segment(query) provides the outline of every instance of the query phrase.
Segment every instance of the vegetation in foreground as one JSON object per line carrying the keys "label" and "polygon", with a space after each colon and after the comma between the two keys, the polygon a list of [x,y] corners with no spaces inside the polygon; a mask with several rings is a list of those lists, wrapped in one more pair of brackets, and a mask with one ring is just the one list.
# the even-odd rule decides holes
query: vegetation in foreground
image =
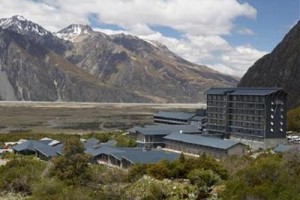
{"label": "vegetation in foreground", "polygon": [[297,108],[296,108],[289,110],[287,114],[288,124],[288,130],[299,132],[300,132],[300,107],[299,107]]}
{"label": "vegetation in foreground", "polygon": [[[67,199],[77,200],[116,199],[135,199],[139,200],[154,199],[232,199],[274,200],[295,199],[300,199],[300,155],[295,152],[290,152],[286,154],[274,154],[266,152],[255,158],[245,156],[241,158],[233,157],[223,160],[217,161],[209,156],[203,155],[198,158],[188,158],[183,155],[176,161],[162,161],[156,164],[140,165],[133,166],[129,171],[98,165],[87,165],[90,157],[84,154],[84,149],[77,136],[72,137],[68,136],[63,151],[63,155],[48,162],[38,160],[35,156],[25,156],[14,154],[4,156],[10,160],[6,165],[0,167],[0,199],[50,199],[62,200]],[[101,136],[104,142],[111,138],[115,134],[109,133]],[[96,137],[97,133],[89,136]]]}

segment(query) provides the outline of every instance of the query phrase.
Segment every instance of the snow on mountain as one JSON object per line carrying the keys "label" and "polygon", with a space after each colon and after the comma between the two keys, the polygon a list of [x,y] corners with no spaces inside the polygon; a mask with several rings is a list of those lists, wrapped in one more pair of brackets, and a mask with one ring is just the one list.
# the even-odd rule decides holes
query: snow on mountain
{"label": "snow on mountain", "polygon": [[93,32],[93,30],[90,26],[86,25],[78,24],[72,24],[67,27],[53,34],[60,38],[66,40],[73,41],[73,40],[76,36],[89,34]]}
{"label": "snow on mountain", "polygon": [[41,35],[42,36],[50,34],[51,33],[39,25],[30,21],[19,15],[15,15],[10,18],[4,18],[0,19],[0,27],[4,29],[8,29],[16,32],[20,34],[26,35],[31,34]]}

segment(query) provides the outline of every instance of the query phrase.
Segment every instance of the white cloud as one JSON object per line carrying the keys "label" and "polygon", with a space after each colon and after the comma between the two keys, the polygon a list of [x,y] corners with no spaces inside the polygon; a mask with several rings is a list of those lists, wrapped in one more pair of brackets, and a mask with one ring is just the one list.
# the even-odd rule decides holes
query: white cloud
{"label": "white cloud", "polygon": [[[247,3],[240,3],[236,0],[146,0],[90,0],[86,1],[78,0],[1,0],[0,9],[0,18],[20,14],[29,19],[41,25],[51,31],[56,31],[65,27],[72,23],[89,24],[89,16],[92,14],[99,23],[114,24],[124,29],[124,31],[115,31],[107,29],[96,29],[109,34],[118,33],[130,33],[146,39],[156,40],[167,46],[173,51],[187,60],[201,64],[206,64],[220,71],[236,75],[242,75],[253,62],[266,52],[259,51],[252,47],[248,46],[232,47],[223,37],[223,35],[230,34],[235,27],[234,20],[238,17],[256,18],[256,9]],[[154,26],[162,26],[169,27],[181,33],[181,37],[177,38],[167,37],[158,32],[150,28]],[[240,34],[252,34],[251,29],[243,28],[239,30]]]}
{"label": "white cloud", "polygon": [[233,26],[233,20],[237,17],[242,16],[252,18],[256,17],[256,11],[253,7],[246,3],[241,4],[234,0],[187,0],[118,0],[91,0],[87,1],[77,0],[13,0],[1,0],[0,17],[5,17],[13,15],[17,13],[29,18],[48,28],[56,29],[60,29],[72,23],[88,23],[88,14],[93,13],[97,15],[102,23],[105,23],[118,25],[131,32],[139,34],[139,32],[150,32],[150,26],[153,25],[167,26],[179,31],[193,35],[214,35],[229,34]]}

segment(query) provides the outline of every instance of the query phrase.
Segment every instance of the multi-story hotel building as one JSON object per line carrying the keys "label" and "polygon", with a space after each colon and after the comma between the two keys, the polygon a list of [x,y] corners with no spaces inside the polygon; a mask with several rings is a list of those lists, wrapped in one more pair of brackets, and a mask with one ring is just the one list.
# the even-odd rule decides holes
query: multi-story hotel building
{"label": "multi-story hotel building", "polygon": [[287,101],[287,93],[279,88],[212,88],[207,91],[207,125],[206,129],[209,134],[222,134],[228,138],[241,138],[262,141],[266,139],[278,139],[286,137],[286,123]]}

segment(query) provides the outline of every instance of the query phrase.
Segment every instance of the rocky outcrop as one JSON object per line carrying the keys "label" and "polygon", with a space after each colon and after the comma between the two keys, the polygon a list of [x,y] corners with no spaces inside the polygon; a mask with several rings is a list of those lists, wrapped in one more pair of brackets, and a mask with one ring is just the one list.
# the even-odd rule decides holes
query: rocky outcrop
{"label": "rocky outcrop", "polygon": [[289,107],[292,107],[300,105],[300,81],[299,77],[300,71],[300,23],[298,22],[290,31],[271,53],[264,56],[260,59],[251,67],[249,69],[238,84],[239,87],[255,87],[259,86],[268,87],[282,87],[288,94]]}
{"label": "rocky outcrop", "polygon": [[0,19],[0,64],[1,68],[0,79],[0,95],[3,100],[61,101],[86,101],[119,102],[200,102],[204,100],[204,91],[213,86],[234,86],[237,82],[236,78],[222,74],[207,67],[190,63],[171,52],[167,47],[157,43],[146,41],[134,36],[121,34],[112,36],[93,31],[91,27],[84,25],[73,24],[57,33],[51,33],[40,26],[19,16],[13,16],[12,18]]}

